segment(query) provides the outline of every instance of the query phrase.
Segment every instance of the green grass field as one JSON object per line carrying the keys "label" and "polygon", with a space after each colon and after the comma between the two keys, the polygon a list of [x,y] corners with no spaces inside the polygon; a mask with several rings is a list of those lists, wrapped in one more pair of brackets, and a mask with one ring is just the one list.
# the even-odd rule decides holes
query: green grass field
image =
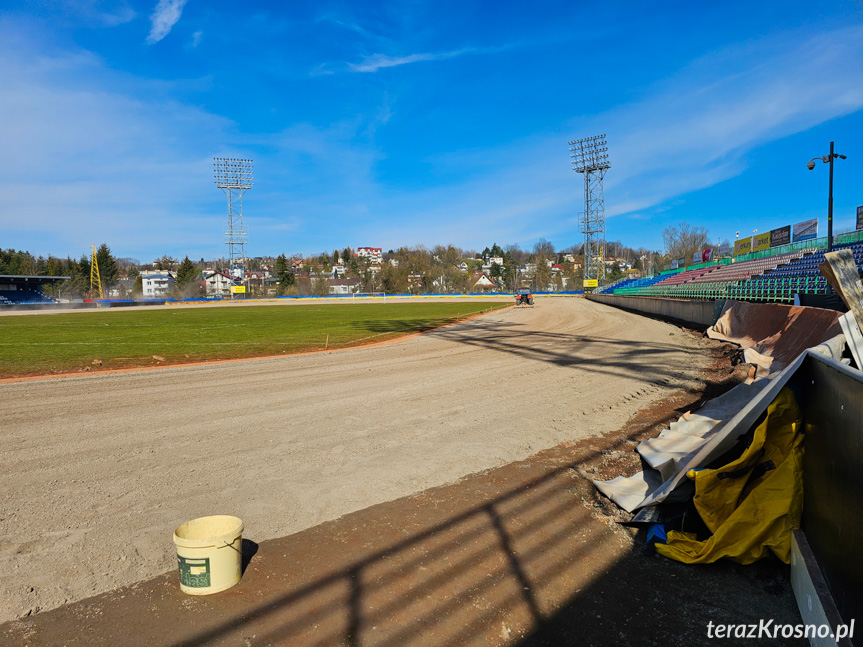
{"label": "green grass field", "polygon": [[[142,366],[286,354],[329,348],[335,349],[381,341],[434,328],[457,319],[506,306],[502,303],[374,303],[327,305],[212,307],[33,315],[0,317],[0,378],[73,372],[89,367],[93,371]],[[100,367],[92,362],[97,359],[102,362]]]}

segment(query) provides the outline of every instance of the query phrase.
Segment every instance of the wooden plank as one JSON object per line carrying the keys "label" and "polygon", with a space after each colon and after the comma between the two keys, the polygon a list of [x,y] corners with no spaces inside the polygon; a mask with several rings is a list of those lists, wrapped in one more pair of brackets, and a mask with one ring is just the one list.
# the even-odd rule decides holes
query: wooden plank
{"label": "wooden plank", "polygon": [[839,320],[841,326],[847,342],[858,369],[863,371],[863,335],[856,321],[852,312],[846,312]]}
{"label": "wooden plank", "polygon": [[848,248],[832,252],[826,252],[825,257],[825,262],[819,265],[819,269],[833,288],[837,292],[856,319],[859,326],[863,329],[863,285],[860,280],[853,254]]}

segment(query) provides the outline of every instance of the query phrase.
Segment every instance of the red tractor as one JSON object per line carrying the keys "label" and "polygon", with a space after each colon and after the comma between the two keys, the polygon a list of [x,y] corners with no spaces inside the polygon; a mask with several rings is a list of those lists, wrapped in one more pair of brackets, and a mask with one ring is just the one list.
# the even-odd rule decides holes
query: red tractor
{"label": "red tractor", "polygon": [[515,295],[516,303],[516,307],[523,306],[528,306],[532,307],[534,304],[534,299],[532,294],[530,290],[526,288],[521,288],[523,289],[519,289]]}

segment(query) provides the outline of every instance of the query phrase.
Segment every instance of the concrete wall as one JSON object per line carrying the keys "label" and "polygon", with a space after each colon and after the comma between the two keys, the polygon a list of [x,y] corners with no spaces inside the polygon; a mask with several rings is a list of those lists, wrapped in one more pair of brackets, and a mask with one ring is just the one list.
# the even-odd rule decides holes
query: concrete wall
{"label": "concrete wall", "polygon": [[724,301],[719,302],[711,300],[707,301],[686,300],[651,297],[625,296],[606,294],[589,294],[586,298],[608,305],[641,313],[650,314],[674,319],[699,325],[710,326],[715,322]]}

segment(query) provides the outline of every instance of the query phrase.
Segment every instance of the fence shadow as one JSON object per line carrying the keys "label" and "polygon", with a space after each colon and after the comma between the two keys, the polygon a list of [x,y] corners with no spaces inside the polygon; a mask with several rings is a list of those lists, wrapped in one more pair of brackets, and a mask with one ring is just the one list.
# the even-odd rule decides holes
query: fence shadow
{"label": "fence shadow", "polygon": [[[444,340],[475,348],[509,354],[519,359],[549,363],[561,367],[573,368],[599,376],[639,378],[646,382],[665,385],[679,381],[688,371],[679,367],[685,363],[685,350],[679,344],[638,340],[617,339],[595,335],[586,335],[533,330],[521,323],[483,318],[460,325],[441,328],[427,333],[430,338]],[[382,333],[390,331],[393,321],[365,321],[362,327],[371,332]]]}
{"label": "fence shadow", "polygon": [[[579,454],[577,459],[537,468],[528,462],[512,464],[461,483],[363,511],[276,542],[273,552],[289,551],[311,576],[282,590],[267,591],[259,605],[239,610],[227,604],[220,620],[173,644],[177,647],[247,644],[376,646],[431,645],[450,647],[475,644],[540,646],[574,644],[703,644],[707,622],[757,622],[756,616],[796,623],[796,612],[781,565],[768,563],[746,568],[725,564],[695,568],[658,557],[601,514],[592,485],[577,475],[576,469],[644,432],[637,428],[627,436]],[[267,583],[251,580],[247,584],[254,588]],[[501,482],[518,484],[502,491]]]}

